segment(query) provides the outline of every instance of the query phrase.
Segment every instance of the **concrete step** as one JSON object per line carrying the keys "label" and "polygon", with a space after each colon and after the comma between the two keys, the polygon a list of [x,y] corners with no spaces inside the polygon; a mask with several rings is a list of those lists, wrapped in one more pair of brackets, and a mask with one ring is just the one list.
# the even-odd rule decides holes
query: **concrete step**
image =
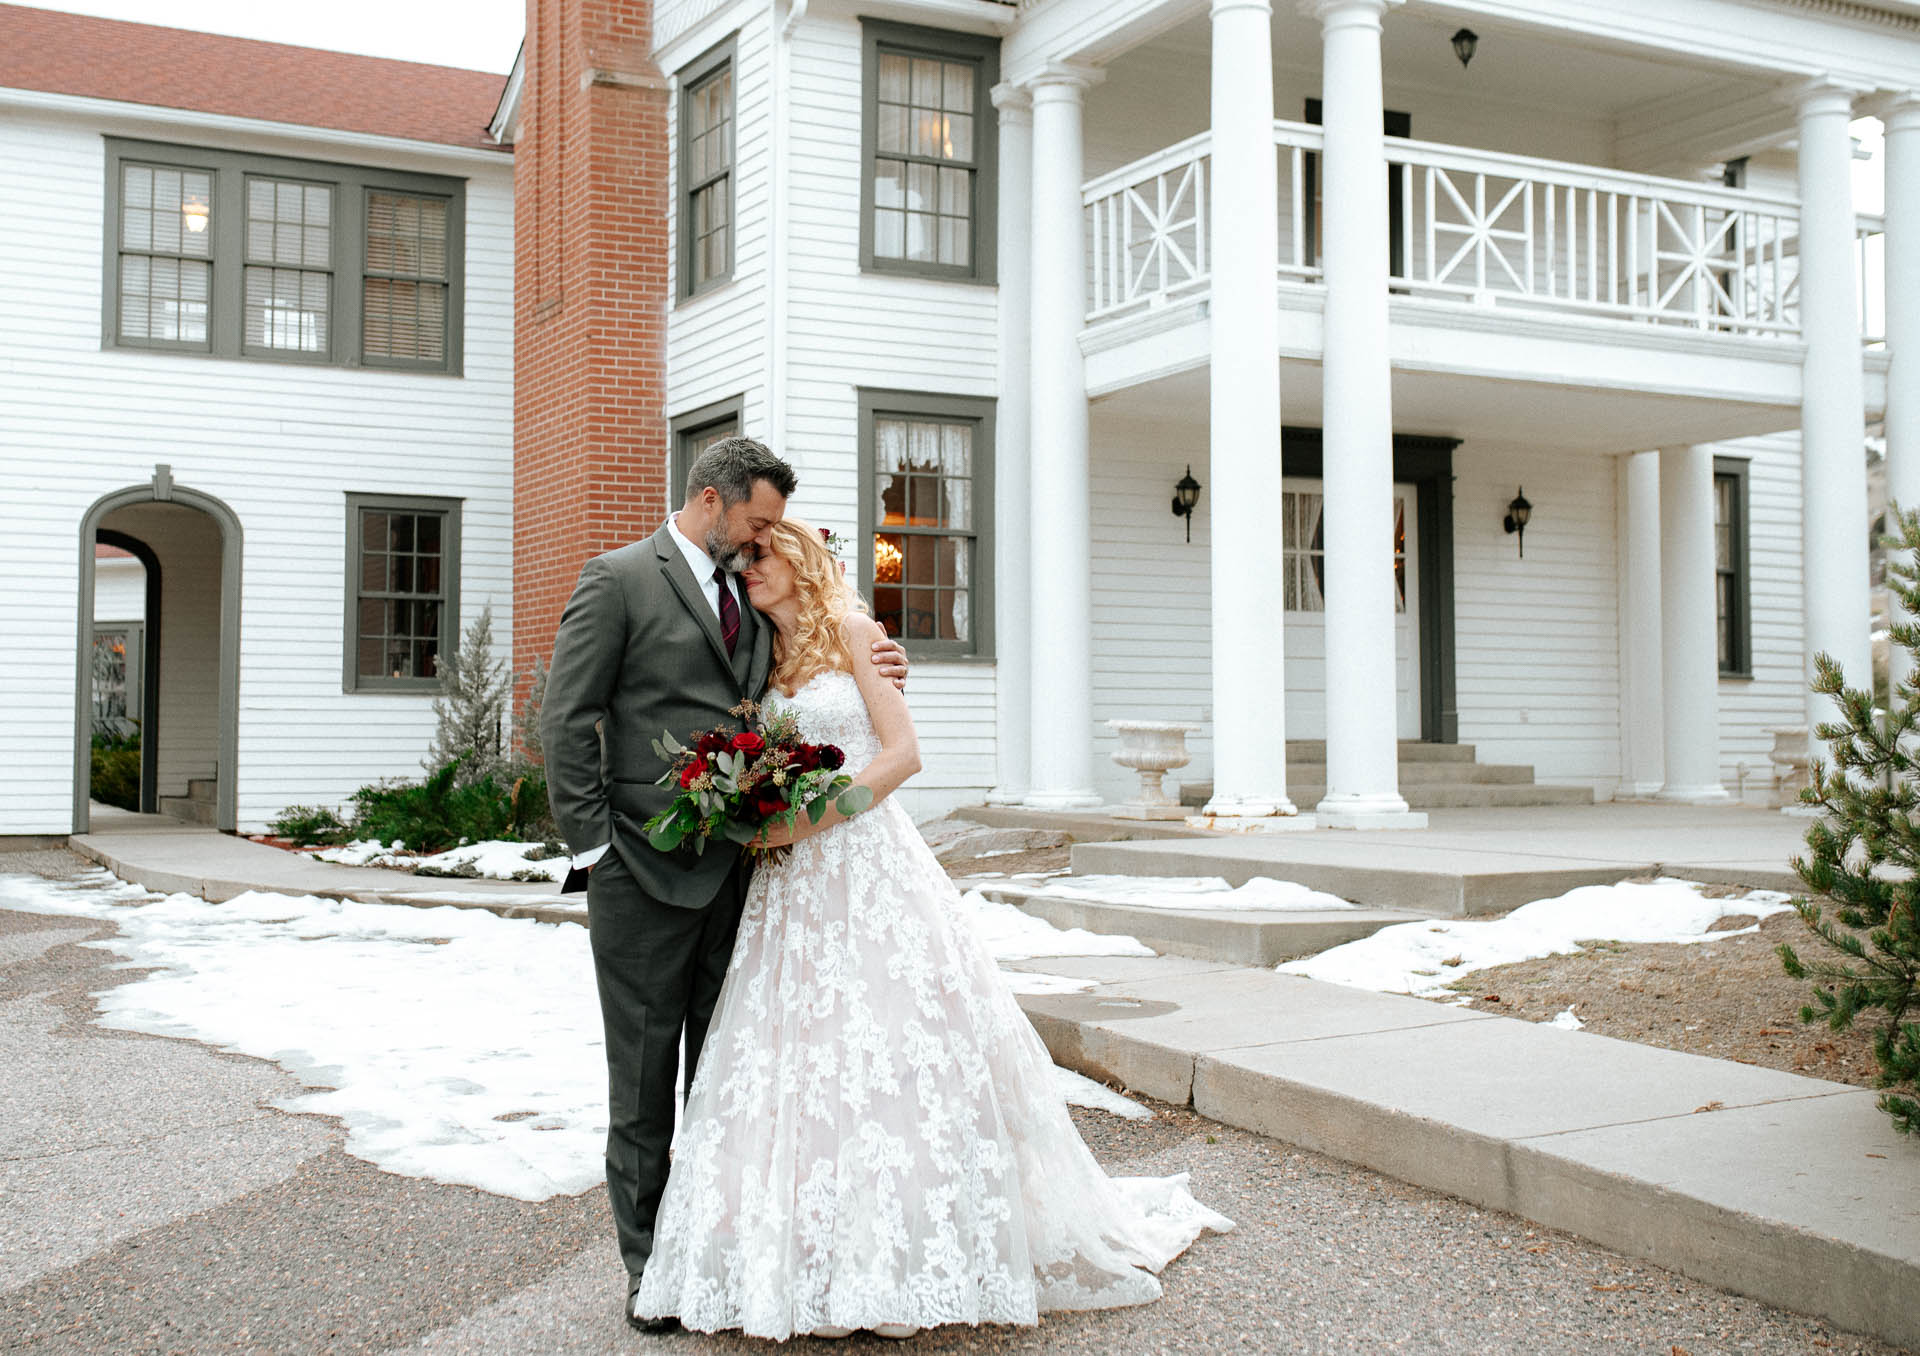
{"label": "concrete step", "polygon": [[[1446,744],[1402,739],[1397,745],[1399,760],[1402,764],[1420,762],[1476,762],[1475,746],[1467,744]],[[1325,764],[1327,756],[1325,740],[1288,740],[1285,748],[1289,768],[1300,763]]]}
{"label": "concrete step", "polygon": [[1344,988],[1286,975],[1164,956],[1153,958],[1047,958],[1012,967],[1092,981],[1089,993],[1023,995],[1019,1000],[1058,1064],[1235,1125],[1558,1229],[1698,1279],[1904,1345],[1920,1340],[1920,1149],[1897,1134],[1872,1091],[1403,997]]}
{"label": "concrete step", "polygon": [[1401,910],[1364,908],[1351,910],[1299,911],[1164,909],[1128,902],[1059,897],[1047,894],[1043,886],[1004,882],[975,882],[970,884],[991,899],[1009,903],[1061,929],[1080,928],[1097,934],[1132,936],[1163,954],[1249,966],[1269,966],[1361,938],[1391,924],[1418,921],[1431,915]]}
{"label": "concrete step", "polygon": [[215,804],[217,795],[217,777],[189,778],[187,785],[187,799],[209,805]]}
{"label": "concrete step", "polygon": [[163,796],[159,798],[159,813],[183,822],[212,827],[216,826],[217,820],[216,806],[211,798],[203,800],[190,795],[186,796]]}
{"label": "concrete step", "polygon": [[[1591,788],[1540,785],[1531,781],[1531,769],[1519,769],[1529,780],[1479,780],[1466,776],[1435,781],[1403,778],[1399,789],[1411,809],[1587,805],[1595,801]],[[1289,767],[1288,794],[1302,813],[1309,813],[1326,792],[1324,768],[1309,769],[1319,774],[1318,779],[1297,778]],[[1212,796],[1212,782],[1182,783],[1179,800],[1189,808],[1203,807]],[[1440,769],[1458,767],[1463,774],[1472,769],[1487,771],[1478,765],[1441,764]],[[1507,768],[1489,764],[1497,772],[1509,772]]]}

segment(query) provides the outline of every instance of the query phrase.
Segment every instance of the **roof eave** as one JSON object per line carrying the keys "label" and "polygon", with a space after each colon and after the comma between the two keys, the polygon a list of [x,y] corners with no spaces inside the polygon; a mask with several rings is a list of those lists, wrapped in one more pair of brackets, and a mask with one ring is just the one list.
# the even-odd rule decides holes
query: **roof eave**
{"label": "roof eave", "polygon": [[525,42],[523,37],[487,132],[497,144],[509,147],[517,140],[524,76]]}

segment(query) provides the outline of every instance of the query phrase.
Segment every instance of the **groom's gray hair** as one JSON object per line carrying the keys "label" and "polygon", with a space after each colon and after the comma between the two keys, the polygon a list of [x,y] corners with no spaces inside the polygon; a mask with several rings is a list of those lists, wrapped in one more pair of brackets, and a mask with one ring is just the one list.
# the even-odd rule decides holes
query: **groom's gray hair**
{"label": "groom's gray hair", "polygon": [[690,502],[710,486],[719,493],[723,508],[730,508],[751,498],[755,482],[765,480],[784,498],[790,498],[797,485],[797,475],[789,464],[757,440],[743,436],[733,436],[719,440],[700,453],[689,469],[685,498]]}

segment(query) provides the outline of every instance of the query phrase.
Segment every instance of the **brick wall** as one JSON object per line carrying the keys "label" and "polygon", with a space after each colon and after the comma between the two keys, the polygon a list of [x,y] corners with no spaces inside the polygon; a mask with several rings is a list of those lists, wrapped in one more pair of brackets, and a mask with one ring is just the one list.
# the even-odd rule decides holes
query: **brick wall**
{"label": "brick wall", "polygon": [[668,425],[664,414],[665,317],[669,300],[667,87],[650,60],[652,0],[528,0],[522,119],[515,148],[515,397],[514,666],[524,687],[536,659],[547,661],[562,610],[585,560],[655,531],[667,510]]}

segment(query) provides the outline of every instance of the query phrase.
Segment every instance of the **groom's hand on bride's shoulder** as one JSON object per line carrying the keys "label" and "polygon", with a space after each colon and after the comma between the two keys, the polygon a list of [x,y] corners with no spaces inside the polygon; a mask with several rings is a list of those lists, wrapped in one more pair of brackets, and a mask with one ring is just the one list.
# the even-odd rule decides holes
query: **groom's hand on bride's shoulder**
{"label": "groom's hand on bride's shoulder", "polygon": [[904,691],[908,670],[908,661],[906,653],[897,640],[889,636],[871,643],[872,661],[882,675],[894,683],[897,688]]}

